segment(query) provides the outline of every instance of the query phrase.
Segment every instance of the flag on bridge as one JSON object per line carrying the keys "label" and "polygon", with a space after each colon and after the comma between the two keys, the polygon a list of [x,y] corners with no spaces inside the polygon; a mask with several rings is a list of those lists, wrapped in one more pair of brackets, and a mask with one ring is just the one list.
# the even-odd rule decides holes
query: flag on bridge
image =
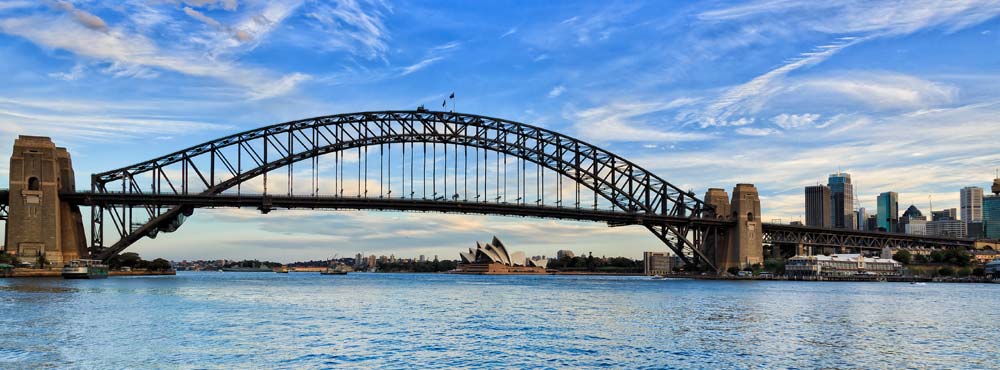
{"label": "flag on bridge", "polygon": [[448,100],[443,100],[442,105],[443,108],[446,107],[446,101]]}
{"label": "flag on bridge", "polygon": [[453,92],[452,91],[449,97],[450,99],[454,99],[455,97],[455,93]]}

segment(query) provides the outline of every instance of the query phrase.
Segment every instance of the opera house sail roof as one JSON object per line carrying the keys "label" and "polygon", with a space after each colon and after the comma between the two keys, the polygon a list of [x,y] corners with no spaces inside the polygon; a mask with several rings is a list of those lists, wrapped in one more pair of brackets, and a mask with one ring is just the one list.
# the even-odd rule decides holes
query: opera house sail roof
{"label": "opera house sail roof", "polygon": [[483,244],[477,241],[475,248],[470,248],[468,252],[459,252],[463,264],[500,264],[506,266],[539,267],[545,268],[547,264],[547,260],[538,260],[526,259],[524,252],[508,252],[507,248],[498,238],[494,236],[490,243]]}

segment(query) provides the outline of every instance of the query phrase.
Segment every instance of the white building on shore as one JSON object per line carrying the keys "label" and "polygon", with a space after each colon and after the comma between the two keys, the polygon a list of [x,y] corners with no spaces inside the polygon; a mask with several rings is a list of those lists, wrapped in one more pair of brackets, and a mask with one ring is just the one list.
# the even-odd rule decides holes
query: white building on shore
{"label": "white building on shore", "polygon": [[859,254],[835,254],[828,256],[823,255],[809,256],[796,256],[787,260],[785,267],[786,275],[790,276],[813,277],[841,277],[864,276],[900,276],[903,272],[903,265],[892,259],[873,257],[865,257]]}

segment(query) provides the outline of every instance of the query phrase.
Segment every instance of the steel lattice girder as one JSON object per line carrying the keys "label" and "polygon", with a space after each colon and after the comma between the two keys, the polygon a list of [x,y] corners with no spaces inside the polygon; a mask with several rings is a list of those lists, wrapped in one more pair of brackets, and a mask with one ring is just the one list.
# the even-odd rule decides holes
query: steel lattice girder
{"label": "steel lattice girder", "polygon": [[[93,175],[91,191],[108,193],[112,182],[121,182],[121,193],[146,193],[134,179],[137,175],[148,174],[154,178],[153,193],[188,194],[188,189],[204,184],[203,194],[217,194],[258,176],[266,177],[268,172],[306,159],[353,148],[390,143],[427,142],[464,145],[514,155],[557,172],[592,190],[624,212],[700,219],[705,206],[702,201],[631,162],[612,153],[587,143],[546,129],[511,121],[475,115],[425,111],[384,111],[346,114],[314,118],[273,125],[232,135],[134,165]],[[191,209],[177,206],[165,212],[147,205],[146,210],[152,220],[133,230],[131,210],[109,208],[109,214],[123,237],[100,257],[107,258],[125,249],[161,222]],[[691,239],[691,230],[662,224],[653,232],[679,255],[689,253],[711,265]],[[238,145],[239,160],[245,152],[255,166],[247,171],[233,164],[220,149]],[[181,178],[175,185],[163,168],[180,163],[183,168]],[[218,161],[233,178],[216,184],[216,165]],[[192,158],[206,155],[211,157],[211,169],[199,169]],[[94,234],[93,246],[103,246],[103,238]],[[270,150],[276,151],[278,160],[268,159]],[[104,207],[98,211],[102,223]],[[295,151],[296,142],[304,150]],[[258,138],[262,147],[254,146]]]}
{"label": "steel lattice girder", "polygon": [[808,246],[853,248],[871,250],[880,250],[886,247],[893,249],[936,248],[971,248],[974,244],[974,240],[964,239],[957,239],[917,235],[892,234],[843,230],[812,228],[771,224],[765,224],[763,228],[763,238],[765,243],[780,244],[787,244]]}

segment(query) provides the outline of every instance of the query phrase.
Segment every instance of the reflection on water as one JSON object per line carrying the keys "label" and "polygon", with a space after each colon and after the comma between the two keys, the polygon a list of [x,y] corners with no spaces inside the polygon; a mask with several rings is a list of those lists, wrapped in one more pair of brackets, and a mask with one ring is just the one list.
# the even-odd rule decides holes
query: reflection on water
{"label": "reflection on water", "polygon": [[999,286],[874,283],[749,282],[669,280],[659,281],[630,277],[546,276],[491,276],[395,274],[352,274],[342,276],[296,273],[182,273],[167,277],[122,277],[99,280],[0,279],[0,368],[313,368],[317,367],[414,368],[496,367],[541,368],[621,367],[626,368],[794,368],[949,367],[985,368],[996,366]]}

